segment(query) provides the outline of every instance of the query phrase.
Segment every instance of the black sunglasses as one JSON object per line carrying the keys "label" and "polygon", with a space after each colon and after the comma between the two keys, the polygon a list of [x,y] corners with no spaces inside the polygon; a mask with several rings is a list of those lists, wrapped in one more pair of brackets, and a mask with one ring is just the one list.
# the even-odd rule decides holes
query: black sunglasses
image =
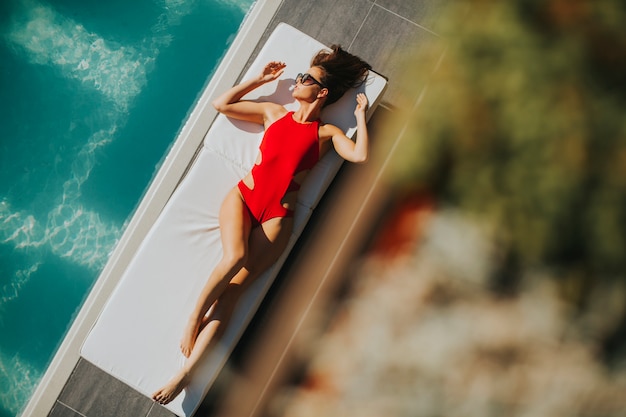
{"label": "black sunglasses", "polygon": [[300,83],[303,85],[307,86],[315,84],[321,87],[322,88],[328,88],[320,82],[315,79],[314,77],[307,73],[304,74],[300,73],[296,76],[295,82],[296,80],[296,83]]}

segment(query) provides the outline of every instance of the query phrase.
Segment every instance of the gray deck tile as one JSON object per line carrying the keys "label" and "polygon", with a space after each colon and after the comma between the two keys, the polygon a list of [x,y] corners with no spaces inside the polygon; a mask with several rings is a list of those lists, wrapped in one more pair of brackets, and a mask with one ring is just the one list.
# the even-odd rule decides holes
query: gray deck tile
{"label": "gray deck tile", "polygon": [[370,63],[375,70],[388,78],[388,88],[384,95],[384,102],[397,106],[410,106],[416,101],[415,90],[407,90],[401,81],[411,75],[412,67],[405,63],[412,49],[408,48],[412,45],[417,48],[433,47],[438,48],[443,52],[443,45],[439,46],[441,39],[437,36],[402,18],[379,7],[374,7],[368,16],[352,46],[351,52],[361,57]]}
{"label": "gray deck tile", "polygon": [[55,405],[48,416],[49,417],[85,417],[79,413],[78,413],[57,401]]}
{"label": "gray deck tile", "polygon": [[312,37],[327,45],[334,44],[340,44],[346,48],[348,48],[357,34],[360,27],[372,7],[373,3],[367,0],[348,1],[326,0],[307,1],[295,0],[285,0],[281,7],[277,12],[271,26],[281,22],[286,22]]}
{"label": "gray deck tile", "polygon": [[140,417],[147,416],[153,404],[152,400],[134,390],[125,384],[82,359],[78,363],[72,376],[59,397],[60,402],[88,417],[112,416],[121,417]]}
{"label": "gray deck tile", "polygon": [[375,0],[376,5],[401,16],[428,30],[438,33],[440,28],[440,23],[439,18],[446,8],[453,0],[413,0],[409,1],[405,0]]}
{"label": "gray deck tile", "polygon": [[160,405],[154,402],[153,406],[149,412],[147,416],[148,417],[176,417],[176,415]]}

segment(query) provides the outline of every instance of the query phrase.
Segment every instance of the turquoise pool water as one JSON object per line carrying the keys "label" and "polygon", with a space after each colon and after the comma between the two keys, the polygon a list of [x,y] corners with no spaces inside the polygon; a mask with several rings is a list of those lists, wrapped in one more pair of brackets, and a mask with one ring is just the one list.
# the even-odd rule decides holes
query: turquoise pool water
{"label": "turquoise pool water", "polygon": [[1,417],[16,416],[28,400],[107,259],[166,152],[247,13],[254,0],[115,0],[101,1],[69,0],[3,0],[0,4],[0,412]]}

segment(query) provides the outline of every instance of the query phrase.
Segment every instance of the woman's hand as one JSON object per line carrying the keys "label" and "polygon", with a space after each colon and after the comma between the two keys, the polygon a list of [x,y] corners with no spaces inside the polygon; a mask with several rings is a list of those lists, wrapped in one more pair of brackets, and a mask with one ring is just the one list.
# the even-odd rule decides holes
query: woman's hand
{"label": "woman's hand", "polygon": [[360,115],[365,115],[368,105],[368,100],[365,94],[363,93],[358,93],[356,97],[357,105],[354,113],[357,118]]}
{"label": "woman's hand", "polygon": [[274,80],[280,77],[283,73],[286,66],[285,62],[274,61],[267,63],[263,70],[260,77],[262,82],[269,82]]}

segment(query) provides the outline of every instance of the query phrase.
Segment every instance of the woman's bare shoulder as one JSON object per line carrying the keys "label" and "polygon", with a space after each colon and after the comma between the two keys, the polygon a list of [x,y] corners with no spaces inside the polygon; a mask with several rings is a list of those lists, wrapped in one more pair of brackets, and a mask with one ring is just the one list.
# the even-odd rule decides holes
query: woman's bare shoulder
{"label": "woman's bare shoulder", "polygon": [[283,106],[279,104],[270,102],[265,102],[264,104],[265,110],[264,114],[265,126],[267,127],[288,113],[288,110]]}
{"label": "woman's bare shoulder", "polygon": [[331,139],[335,136],[339,134],[343,134],[343,131],[338,127],[329,123],[325,123],[321,122],[319,128],[319,138],[323,141]]}

